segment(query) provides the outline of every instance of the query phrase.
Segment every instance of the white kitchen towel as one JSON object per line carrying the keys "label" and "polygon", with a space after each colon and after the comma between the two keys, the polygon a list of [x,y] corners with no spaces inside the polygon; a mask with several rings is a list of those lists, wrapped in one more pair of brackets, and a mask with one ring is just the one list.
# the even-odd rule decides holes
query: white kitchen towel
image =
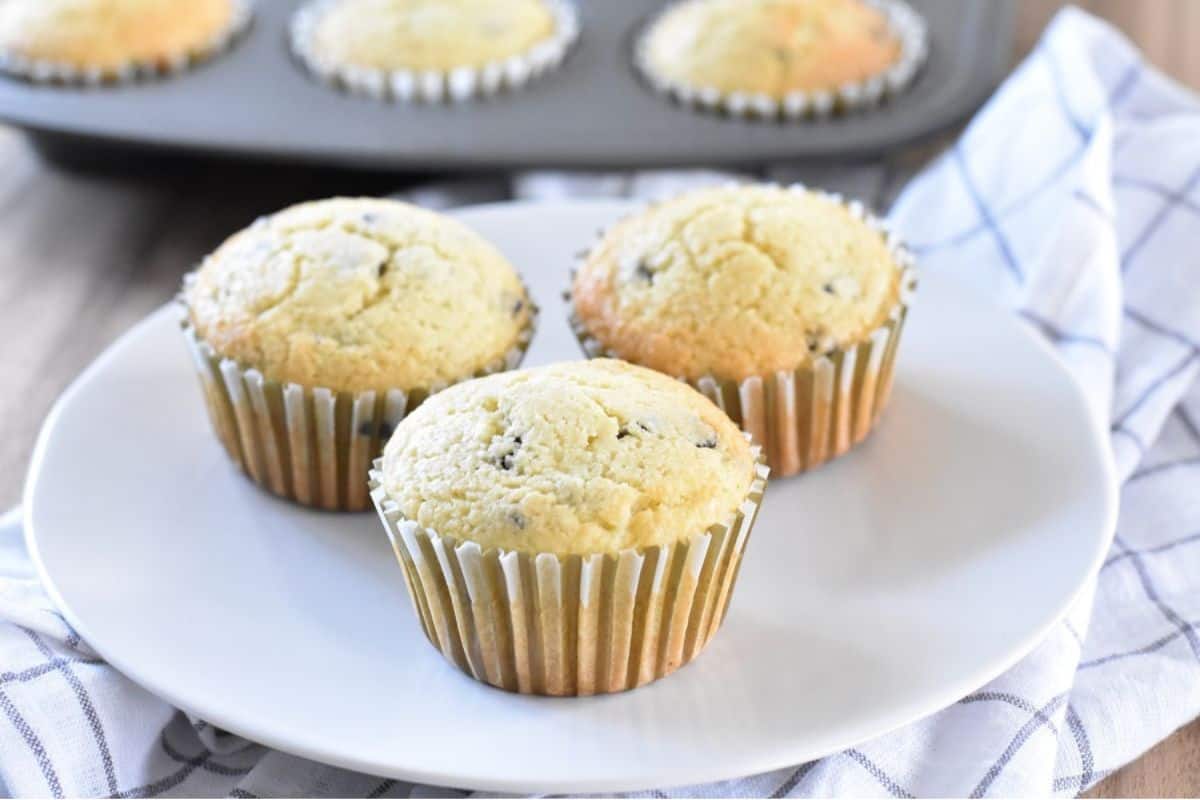
{"label": "white kitchen towel", "polygon": [[[1092,784],[1200,714],[1200,266],[1200,103],[1149,68],[1120,34],[1076,9],[1057,16],[1041,43],[950,148],[905,187],[891,210],[892,219],[918,252],[925,271],[949,270],[982,286],[1052,343],[1110,429],[1112,453],[1123,485],[1117,535],[1107,562],[1070,614],[1030,655],[1001,677],[926,720],[815,762],[722,783],[688,787],[647,787],[649,796],[922,795],[1072,795]],[[456,796],[465,792],[350,773],[261,748],[186,717],[114,672],[76,636],[41,590],[21,546],[19,516],[11,513],[0,527],[0,688],[0,778],[17,795]],[[416,193],[431,205],[511,196],[658,195],[728,177],[704,171],[612,175],[540,173]],[[906,172],[904,158],[879,166],[773,169],[767,177],[829,185],[885,207]]]}

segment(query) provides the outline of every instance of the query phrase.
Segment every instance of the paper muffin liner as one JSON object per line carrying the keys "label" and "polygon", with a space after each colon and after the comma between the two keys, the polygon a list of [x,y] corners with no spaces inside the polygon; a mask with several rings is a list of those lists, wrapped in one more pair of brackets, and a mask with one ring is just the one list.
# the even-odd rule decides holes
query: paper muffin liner
{"label": "paper muffin liner", "polygon": [[428,640],[450,662],[479,681],[521,694],[576,696],[625,691],[664,677],[695,658],[717,631],[726,614],[743,555],[765,488],[768,470],[755,446],[755,476],[746,498],[726,521],[673,543],[609,554],[571,555],[510,551],[444,536],[404,518],[382,485],[381,458],[370,473],[370,494],[398,558],[413,606]]}
{"label": "paper muffin liner", "polygon": [[209,60],[230,48],[250,26],[253,18],[252,0],[233,0],[233,14],[227,27],[208,41],[190,50],[166,59],[148,60],[131,60],[117,68],[81,67],[67,63],[29,58],[0,49],[0,74],[29,81],[33,83],[86,86],[116,85],[179,74],[198,64]]}
{"label": "paper muffin liner", "polygon": [[[845,206],[850,213],[885,237],[891,256],[900,271],[898,301],[884,322],[860,341],[842,348],[828,342],[823,354],[801,367],[735,380],[709,375],[696,379],[675,375],[708,397],[763,448],[774,477],[785,477],[803,472],[841,455],[866,438],[878,421],[890,398],[898,346],[917,281],[913,255],[885,225],[858,201],[846,201],[841,195],[809,189],[794,183],[792,191],[809,191]],[[587,357],[624,358],[593,337],[575,310],[570,286],[563,296],[570,306],[569,323]]]}
{"label": "paper muffin liner", "polygon": [[[377,457],[397,424],[429,396],[457,381],[408,390],[345,392],[266,379],[260,371],[219,356],[185,320],[180,323],[200,381],[211,425],[229,456],[251,480],[273,493],[309,507],[343,511],[360,511],[369,508],[367,480],[372,460]],[[537,307],[511,350],[460,381],[516,368],[522,361],[536,327]]]}
{"label": "paper muffin liner", "polygon": [[900,94],[914,79],[928,56],[928,31],[924,19],[903,0],[863,0],[882,13],[900,42],[901,52],[898,61],[883,72],[863,80],[848,82],[836,88],[817,90],[796,90],[779,99],[767,94],[742,91],[724,91],[714,87],[697,85],[666,77],[655,72],[648,53],[648,33],[667,12],[680,3],[699,2],[704,0],[679,0],[660,11],[645,27],[634,46],[634,62],[642,76],[654,90],[671,97],[683,105],[705,111],[722,112],[736,117],[791,120],[827,117],[877,106],[886,98]]}
{"label": "paper muffin liner", "polygon": [[555,29],[552,35],[524,52],[480,66],[463,66],[447,70],[383,69],[341,63],[321,57],[312,45],[313,34],[322,14],[340,0],[312,0],[296,12],[291,21],[290,36],[292,52],[310,73],[326,84],[352,93],[365,95],[375,99],[414,103],[460,102],[492,96],[500,92],[518,89],[535,78],[553,70],[563,61],[579,34],[579,24],[576,11],[570,0],[544,0],[555,20]]}

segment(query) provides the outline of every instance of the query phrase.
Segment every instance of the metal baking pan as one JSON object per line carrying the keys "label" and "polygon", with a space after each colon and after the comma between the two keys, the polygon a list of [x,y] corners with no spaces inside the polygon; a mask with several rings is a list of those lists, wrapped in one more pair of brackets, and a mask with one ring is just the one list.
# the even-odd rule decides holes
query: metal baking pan
{"label": "metal baking pan", "polygon": [[562,66],[518,91],[460,105],[409,105],[349,95],[316,82],[290,55],[285,31],[296,0],[257,0],[252,28],[230,51],[179,75],[127,85],[96,88],[44,86],[0,78],[0,118],[35,133],[105,145],[132,146],[352,166],[399,168],[472,168],[529,166],[626,167],[686,164],[742,164],[792,158],[871,155],[940,130],[973,111],[1009,68],[1015,15],[1011,0],[909,0],[928,22],[932,50],[920,75],[904,93],[879,108],[829,120],[780,122],[729,118],[683,107],[653,92],[638,76],[631,62],[633,38],[662,0],[578,0],[582,35]]}

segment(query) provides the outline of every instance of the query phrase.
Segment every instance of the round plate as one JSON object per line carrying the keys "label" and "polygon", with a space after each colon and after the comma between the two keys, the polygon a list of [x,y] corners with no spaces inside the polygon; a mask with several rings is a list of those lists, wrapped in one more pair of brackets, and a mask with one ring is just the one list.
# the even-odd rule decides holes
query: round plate
{"label": "round plate", "polygon": [[[1079,391],[1050,351],[1005,313],[937,274],[924,276],[905,336],[893,398],[879,430],[853,453],[808,475],[770,483],[725,625],[698,661],[656,684],[620,695],[575,699],[522,697],[478,684],[451,666],[423,639],[382,527],[373,514],[314,513],[271,497],[240,476],[211,434],[173,308],[164,308],[131,330],[80,377],[55,407],[40,437],[26,490],[27,537],[43,579],[73,625],[110,663],[166,700],[217,725],[284,751],[365,772],[444,785],[503,791],[575,792],[648,788],[727,778],[793,764],[830,753],[931,713],[987,682],[1033,647],[1097,568],[1114,526],[1115,484],[1104,441]],[[560,296],[573,255],[631,206],[609,202],[481,207],[457,215],[501,248],[523,272],[543,313],[528,365],[579,357]]]}

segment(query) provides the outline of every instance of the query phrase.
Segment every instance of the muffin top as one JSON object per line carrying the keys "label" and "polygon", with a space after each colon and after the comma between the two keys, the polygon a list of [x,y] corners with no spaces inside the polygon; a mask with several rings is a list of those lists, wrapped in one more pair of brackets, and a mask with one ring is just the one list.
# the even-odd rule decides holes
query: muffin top
{"label": "muffin top", "polygon": [[656,76],[694,87],[768,95],[778,100],[795,91],[831,90],[881,74],[901,58],[902,46],[883,13],[859,0],[685,0],[665,12],[646,34],[642,50],[645,67]]}
{"label": "muffin top", "polygon": [[234,0],[35,0],[0,0],[0,52],[19,56],[27,59],[113,73],[133,63],[165,63],[206,48],[232,28],[239,11]]}
{"label": "muffin top", "polygon": [[378,199],[333,199],[297,205],[263,219],[231,237],[206,259],[185,286],[184,298],[194,330],[216,353],[262,371],[268,379],[346,391],[424,388],[468,377],[512,350],[531,321],[532,306],[514,269],[499,251],[459,221],[397,201]]}
{"label": "muffin top", "polygon": [[757,467],[748,443],[728,417],[694,389],[659,373],[619,361],[600,359],[502,373],[459,384],[430,398],[400,423],[384,451],[381,485],[407,518],[444,535],[502,549],[561,554],[609,553],[675,542],[726,521],[748,495]]}
{"label": "muffin top", "polygon": [[572,291],[575,313],[586,332],[619,357],[680,377],[697,379],[707,375],[734,380],[803,366],[815,358],[864,339],[886,321],[900,299],[901,271],[884,236],[834,199],[801,189],[758,185],[695,190],[631,216],[612,227],[588,255],[575,276]]}
{"label": "muffin top", "polygon": [[312,34],[311,48],[314,58],[330,63],[388,70],[428,70],[447,71],[459,67],[477,67],[523,53],[554,35],[556,21],[545,0],[335,0],[320,12]]}

